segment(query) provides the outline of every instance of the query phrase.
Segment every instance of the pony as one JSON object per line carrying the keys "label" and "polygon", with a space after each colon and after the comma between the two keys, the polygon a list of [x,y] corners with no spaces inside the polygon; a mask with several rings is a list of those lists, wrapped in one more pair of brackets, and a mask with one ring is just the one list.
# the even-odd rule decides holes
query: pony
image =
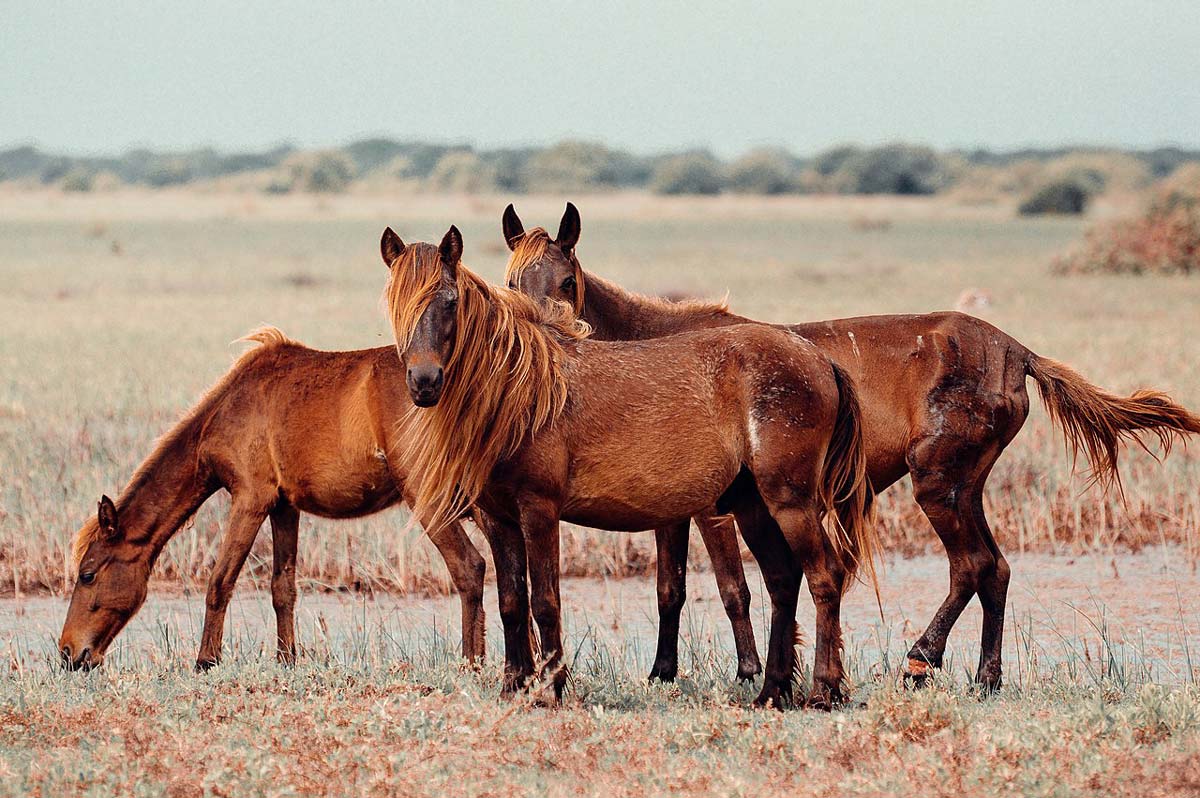
{"label": "pony", "polygon": [[[982,497],[991,468],[1025,423],[1029,408],[1026,380],[1032,378],[1052,419],[1063,431],[1074,462],[1082,452],[1091,466],[1091,478],[1104,487],[1121,490],[1118,457],[1122,444],[1131,441],[1146,448],[1137,432],[1155,435],[1166,454],[1174,442],[1200,432],[1200,419],[1162,392],[1142,389],[1125,398],[1100,389],[1063,363],[1039,356],[993,325],[960,312],[944,312],[919,315],[883,315],[775,326],[802,336],[849,374],[861,396],[868,473],[876,492],[911,474],[915,498],[946,549],[950,572],[949,594],[908,653],[905,671],[909,680],[923,684],[932,668],[940,668],[950,631],[970,599],[978,594],[983,610],[981,653],[974,681],[990,691],[1001,686],[1003,623],[1011,568],[996,543],[984,513]],[[599,340],[639,341],[750,322],[719,304],[689,301],[674,303],[635,294],[582,268],[576,253],[581,227],[578,209],[568,202],[554,240],[542,227],[526,231],[512,204],[503,211],[502,230],[511,252],[506,272],[507,285],[534,298],[568,303]],[[658,571],[676,578],[678,586],[660,586],[660,594],[682,593],[686,562],[677,558]],[[665,533],[677,537],[688,534],[685,525]]]}
{"label": "pony", "polygon": [[395,252],[384,293],[399,355],[414,404],[405,458],[421,476],[413,497],[414,512],[429,520],[431,533],[472,506],[493,551],[505,638],[504,693],[524,687],[535,673],[528,628],[530,608],[538,626],[545,674],[559,700],[568,674],[562,662],[559,548],[560,519],[600,529],[637,531],[680,522],[711,506],[734,514],[762,570],[773,605],[764,683],[755,705],[791,704],[798,591],[805,575],[817,610],[816,655],[809,705],[828,708],[843,697],[839,612],[842,593],[861,564],[873,569],[873,493],[867,481],[858,402],[846,374],[796,335],[757,324],[631,343],[592,341],[568,304],[538,303],[515,291],[489,285],[461,263],[462,235],[452,226],[438,248],[419,243],[406,248],[390,229],[383,232],[384,251]]}
{"label": "pony", "polygon": [[[72,669],[99,667],[111,642],[145,601],[151,569],[166,543],[211,495],[224,488],[232,499],[228,522],[209,581],[196,669],[208,669],[220,661],[225,612],[238,576],[263,521],[270,518],[273,541],[272,600],[277,620],[277,658],[285,664],[294,662],[297,537],[301,511],[328,518],[354,518],[381,511],[408,498],[411,470],[403,455],[409,428],[404,419],[413,406],[393,346],[346,352],[316,351],[288,338],[275,328],[263,328],[241,339],[255,344],[154,447],[116,500],[101,497],[96,516],[84,524],[72,542],[77,576],[59,644],[63,664]],[[445,561],[461,601],[463,657],[476,662],[484,656],[483,558],[454,518],[430,536]]]}

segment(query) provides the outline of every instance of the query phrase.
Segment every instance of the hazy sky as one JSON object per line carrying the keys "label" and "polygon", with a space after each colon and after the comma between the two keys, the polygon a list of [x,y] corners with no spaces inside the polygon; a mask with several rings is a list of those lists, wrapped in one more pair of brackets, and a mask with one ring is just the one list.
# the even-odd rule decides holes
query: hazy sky
{"label": "hazy sky", "polygon": [[701,145],[729,155],[759,144],[780,144],[804,154],[844,141],[875,142],[900,139],[945,146],[1006,148],[1073,143],[1200,146],[1200,2],[961,2],[785,2],[593,3],[574,5],[328,2],[271,7],[270,3],[4,2],[0,27],[0,147],[24,142],[71,153],[118,152],[136,144],[168,149],[210,145],[227,150],[265,147],[285,140],[304,146],[336,144],[370,134],[493,145],[544,143],[567,137],[596,139],[642,152]]}

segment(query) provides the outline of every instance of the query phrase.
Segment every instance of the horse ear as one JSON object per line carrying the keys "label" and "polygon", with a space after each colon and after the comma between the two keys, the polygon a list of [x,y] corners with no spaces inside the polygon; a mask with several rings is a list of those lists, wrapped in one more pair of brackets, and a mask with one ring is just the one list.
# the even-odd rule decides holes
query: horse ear
{"label": "horse ear", "polygon": [[560,222],[555,242],[566,251],[573,250],[579,239],[581,231],[581,224],[578,210],[571,202],[567,202],[565,211]]}
{"label": "horse ear", "polygon": [[456,226],[452,225],[445,235],[439,247],[439,251],[444,268],[451,279],[457,279],[457,268],[462,255],[463,245],[461,234]]}
{"label": "horse ear", "polygon": [[389,226],[384,231],[381,238],[381,254],[386,266],[390,269],[392,265],[403,253],[406,247],[402,240]]}
{"label": "horse ear", "polygon": [[103,495],[98,504],[97,518],[99,527],[102,534],[105,538],[112,540],[119,537],[119,529],[117,511],[114,503],[107,495]]}
{"label": "horse ear", "polygon": [[520,238],[524,236],[525,232],[521,221],[515,210],[514,206],[511,202],[505,209],[502,220],[502,227],[504,236],[507,244],[510,250],[515,250],[517,244]]}

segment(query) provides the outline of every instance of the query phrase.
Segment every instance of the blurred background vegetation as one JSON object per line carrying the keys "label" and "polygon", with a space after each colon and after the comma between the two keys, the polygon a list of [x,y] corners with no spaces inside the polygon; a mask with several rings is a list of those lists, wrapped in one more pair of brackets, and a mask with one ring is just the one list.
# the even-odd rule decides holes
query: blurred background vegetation
{"label": "blurred background vegetation", "polygon": [[470,146],[369,138],[339,148],[303,151],[285,145],[261,152],[221,153],[210,148],[183,152],[157,152],[141,149],[110,157],[76,157],[45,152],[32,145],[0,150],[0,181],[61,187],[64,191],[98,191],[125,185],[156,187],[202,184],[272,193],[349,191],[359,187],[459,193],[549,193],[642,189],[662,194],[852,194],[928,195],[954,193],[964,201],[985,203],[1011,197],[1023,214],[1076,214],[1084,212],[1094,198],[1109,191],[1138,191],[1170,176],[1183,164],[1200,163],[1200,151],[1167,147],[1149,150],[1125,151],[1091,148],[1008,151],[942,151],[903,142],[871,147],[842,144],[806,158],[779,148],[758,148],[726,161],[702,149],[642,156],[589,141],[568,140],[543,148],[478,149]]}

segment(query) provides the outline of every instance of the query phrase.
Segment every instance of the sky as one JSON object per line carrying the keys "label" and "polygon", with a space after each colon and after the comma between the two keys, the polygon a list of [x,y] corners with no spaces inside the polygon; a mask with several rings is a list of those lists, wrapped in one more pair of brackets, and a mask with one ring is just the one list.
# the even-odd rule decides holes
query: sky
{"label": "sky", "polygon": [[492,147],[541,144],[580,137],[645,153],[699,146],[728,156],[759,145],[780,145],[805,155],[836,144],[905,141],[948,147],[1004,149],[1082,144],[1144,147],[1172,144],[1200,148],[1200,2],[1026,2],[836,2],[597,2],[578,4],[333,2],[286,5],[269,3],[19,2],[0,1],[0,148],[29,143],[67,154],[118,153],[136,145],[168,150],[210,145],[225,151],[263,149],[285,141],[303,147],[339,145],[370,134]]}

